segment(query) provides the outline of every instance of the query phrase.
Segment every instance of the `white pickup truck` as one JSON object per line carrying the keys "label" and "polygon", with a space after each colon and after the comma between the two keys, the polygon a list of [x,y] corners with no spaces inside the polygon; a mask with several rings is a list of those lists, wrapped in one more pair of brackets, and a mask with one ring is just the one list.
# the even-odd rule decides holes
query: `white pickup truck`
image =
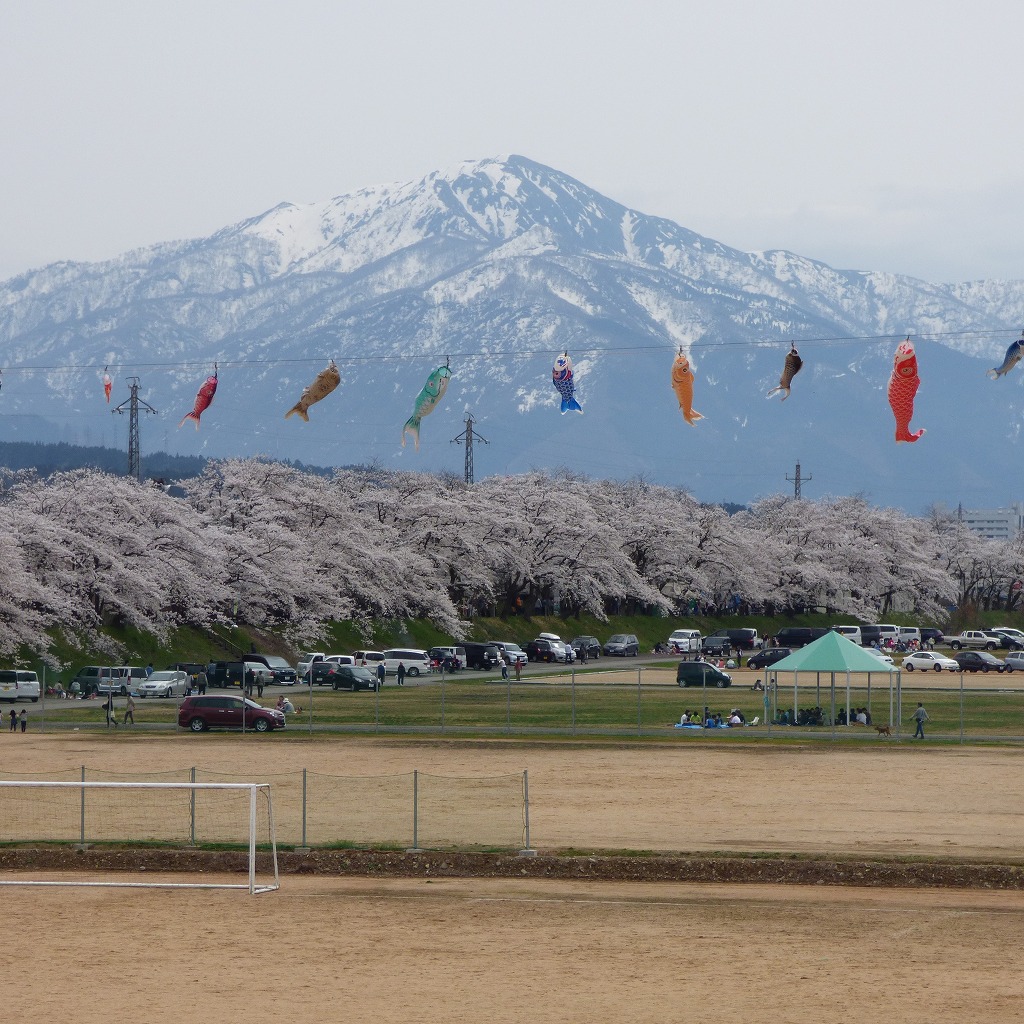
{"label": "white pickup truck", "polygon": [[973,630],[966,630],[955,636],[943,636],[943,642],[948,644],[953,650],[970,649],[982,649],[992,651],[1000,645],[997,640],[983,631]]}

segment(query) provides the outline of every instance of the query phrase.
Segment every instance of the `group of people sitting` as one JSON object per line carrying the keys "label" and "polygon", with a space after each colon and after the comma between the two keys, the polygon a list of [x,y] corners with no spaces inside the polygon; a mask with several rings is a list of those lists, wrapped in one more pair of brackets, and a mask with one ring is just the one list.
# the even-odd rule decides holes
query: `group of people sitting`
{"label": "group of people sitting", "polygon": [[740,727],[746,724],[745,717],[739,709],[732,709],[728,715],[724,716],[720,712],[712,714],[707,711],[704,716],[698,711],[693,711],[686,709],[680,718],[679,726],[685,726],[709,728],[719,728]]}
{"label": "group of people sitting", "polygon": [[287,696],[280,695],[275,706],[276,709],[287,715],[293,713],[301,712],[302,708],[293,704]]}
{"label": "group of people sitting", "polygon": [[[780,709],[772,724],[778,725],[819,726],[828,726],[830,722],[828,714],[819,706],[798,709],[795,715],[791,709]],[[840,708],[836,716],[836,724],[844,726],[848,724],[870,726],[872,722],[871,713],[865,708],[850,708],[848,723],[846,708]]]}

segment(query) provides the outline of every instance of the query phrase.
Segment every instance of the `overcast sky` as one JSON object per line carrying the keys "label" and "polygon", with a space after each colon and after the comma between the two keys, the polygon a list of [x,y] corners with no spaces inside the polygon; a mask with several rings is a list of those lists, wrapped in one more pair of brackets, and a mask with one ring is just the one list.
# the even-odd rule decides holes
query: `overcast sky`
{"label": "overcast sky", "polygon": [[432,0],[236,2],[225,0],[3,0],[0,17],[0,279],[59,259],[96,260],[159,241],[202,236],[283,202],[314,202],[380,182],[413,180],[466,160],[516,152],[572,175],[612,198],[744,250],[783,248],[844,268],[889,270],[937,281],[1024,277],[1024,187],[1021,59],[1024,7],[1018,0],[862,0],[858,3],[607,0]]}

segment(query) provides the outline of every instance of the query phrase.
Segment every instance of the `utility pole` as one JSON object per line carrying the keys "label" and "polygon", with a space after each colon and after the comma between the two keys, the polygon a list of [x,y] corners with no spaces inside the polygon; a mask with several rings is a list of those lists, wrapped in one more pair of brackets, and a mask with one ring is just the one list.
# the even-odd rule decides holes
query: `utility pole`
{"label": "utility pole", "polygon": [[801,485],[804,480],[808,481],[814,478],[809,475],[803,478],[801,472],[801,466],[798,460],[795,469],[795,477],[791,478],[786,474],[786,480],[794,483],[794,499],[801,499]]}
{"label": "utility pole", "polygon": [[110,412],[114,413],[123,414],[126,404],[129,408],[128,475],[141,482],[141,473],[138,412],[141,404],[147,412],[156,414],[156,410],[138,398],[139,382],[139,377],[128,378],[131,397]]}
{"label": "utility pole", "polygon": [[478,433],[474,432],[473,426],[474,422],[472,414],[468,413],[465,421],[466,429],[449,443],[460,444],[465,442],[466,449],[465,458],[464,479],[467,484],[472,484],[474,480],[473,444],[475,439],[485,444],[489,444],[488,440]]}

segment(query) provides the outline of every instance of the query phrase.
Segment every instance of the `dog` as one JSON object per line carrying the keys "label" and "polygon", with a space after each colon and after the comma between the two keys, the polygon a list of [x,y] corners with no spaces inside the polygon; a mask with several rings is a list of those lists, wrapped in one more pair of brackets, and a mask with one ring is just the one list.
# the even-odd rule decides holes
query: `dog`
{"label": "dog", "polygon": [[891,737],[891,728],[887,725],[875,726],[880,738],[881,736]]}

